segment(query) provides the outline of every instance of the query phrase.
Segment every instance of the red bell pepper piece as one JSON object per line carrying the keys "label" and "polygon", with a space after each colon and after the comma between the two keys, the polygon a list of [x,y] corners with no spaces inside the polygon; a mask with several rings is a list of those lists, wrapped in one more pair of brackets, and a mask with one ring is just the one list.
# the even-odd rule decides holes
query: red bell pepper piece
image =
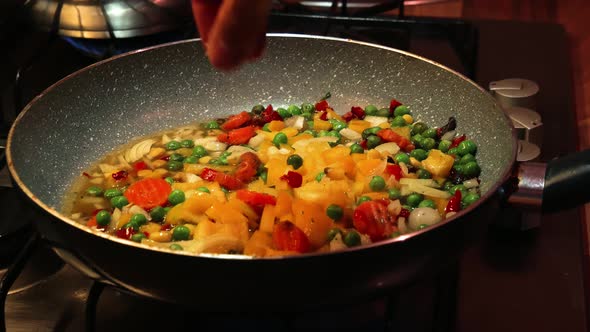
{"label": "red bell pepper piece", "polygon": [[361,203],[354,211],[353,216],[353,225],[360,233],[367,234],[374,242],[385,238],[397,230],[396,221],[397,217],[389,212],[387,208],[389,200],[376,200]]}
{"label": "red bell pepper piece", "polygon": [[396,107],[397,107],[403,104],[395,99],[391,99],[389,107],[390,112],[392,115]]}
{"label": "red bell pepper piece", "polygon": [[287,181],[288,185],[292,188],[297,188],[301,187],[302,183],[302,175],[296,172],[290,171],[288,171],[288,173],[280,177],[281,180]]}
{"label": "red bell pepper piece", "polygon": [[147,169],[147,165],[146,163],[142,161],[139,161],[133,164],[133,168],[137,171],[141,171],[142,170]]}
{"label": "red bell pepper piece", "polygon": [[319,112],[325,112],[329,106],[327,100],[321,100],[315,104],[315,110]]}
{"label": "red bell pepper piece", "polygon": [[466,140],[466,135],[461,135],[463,136],[458,137],[454,139],[453,139],[452,143],[449,148],[449,149],[457,147],[460,143]]}
{"label": "red bell pepper piece", "polygon": [[396,164],[387,164],[385,171],[385,173],[395,177],[396,180],[400,180],[402,177],[402,170],[400,166]]}
{"label": "red bell pepper piece", "polygon": [[310,250],[310,245],[309,240],[304,232],[295,225],[288,221],[284,221],[286,222],[281,222],[275,225],[273,230],[272,239],[274,247],[279,250],[291,251],[295,251],[301,253],[306,252]]}
{"label": "red bell pepper piece", "polygon": [[398,134],[388,127],[387,129],[382,129],[377,132],[377,136],[379,136],[383,141],[388,142],[395,142],[402,150],[407,151],[412,151],[407,149],[411,146],[411,144],[410,140],[405,137]]}
{"label": "red bell pepper piece", "polygon": [[356,106],[352,106],[354,107],[351,107],[351,111],[355,117],[356,116],[359,119],[364,119],[365,115],[365,111],[360,107]]}
{"label": "red bell pepper piece", "polygon": [[243,189],[239,189],[241,190],[236,191],[236,197],[246,203],[254,207],[257,207],[267,205],[276,205],[276,198],[270,194],[262,193]]}
{"label": "red bell pepper piece", "polygon": [[456,190],[454,195],[450,198],[445,209],[445,212],[456,212],[460,211],[461,207],[461,201],[462,197],[461,192],[460,190]]}
{"label": "red bell pepper piece", "polygon": [[246,144],[255,134],[255,126],[247,126],[240,128],[231,130],[227,133],[223,133],[218,135],[218,140],[221,142],[227,143],[231,145],[235,145]]}
{"label": "red bell pepper piece", "polygon": [[228,131],[234,129],[239,128],[247,124],[251,119],[251,115],[247,112],[243,111],[243,112],[231,116],[221,125],[221,129],[225,130],[223,131]]}

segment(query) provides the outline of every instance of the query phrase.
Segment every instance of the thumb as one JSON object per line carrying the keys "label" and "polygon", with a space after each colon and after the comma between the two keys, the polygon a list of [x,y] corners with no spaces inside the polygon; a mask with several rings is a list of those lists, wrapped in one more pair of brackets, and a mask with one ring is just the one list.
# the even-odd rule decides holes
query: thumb
{"label": "thumb", "polygon": [[270,10],[271,0],[225,0],[221,5],[214,23],[210,30],[207,42],[207,52],[211,62],[215,66],[222,69],[232,69],[249,60],[260,55],[264,46],[265,35],[267,26],[268,14]]}

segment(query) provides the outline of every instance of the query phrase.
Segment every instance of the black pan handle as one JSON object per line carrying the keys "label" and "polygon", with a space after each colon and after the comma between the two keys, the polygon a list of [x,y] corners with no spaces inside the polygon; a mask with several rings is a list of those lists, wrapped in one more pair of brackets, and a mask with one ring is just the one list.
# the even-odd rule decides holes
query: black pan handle
{"label": "black pan handle", "polygon": [[543,212],[550,212],[562,210],[580,205],[590,201],[590,150],[587,150],[575,153],[550,161],[547,165],[545,176],[545,185],[543,191],[543,199],[542,208]]}

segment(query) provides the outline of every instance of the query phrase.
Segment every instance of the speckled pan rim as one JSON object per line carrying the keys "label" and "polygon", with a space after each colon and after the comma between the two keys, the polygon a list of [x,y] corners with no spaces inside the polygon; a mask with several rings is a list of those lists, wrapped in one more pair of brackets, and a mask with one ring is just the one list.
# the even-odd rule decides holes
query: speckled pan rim
{"label": "speckled pan rim", "polygon": [[[507,116],[503,114],[506,126],[510,127],[512,135],[511,146],[511,162],[501,175],[499,180],[490,187],[486,193],[474,204],[451,217],[426,229],[407,234],[391,239],[357,247],[344,249],[336,252],[320,253],[315,252],[300,255],[273,257],[254,257],[243,255],[205,254],[196,254],[180,251],[173,251],[168,249],[144,245],[131,241],[118,238],[114,236],[93,230],[69,218],[53,208],[48,206],[34,195],[31,191],[22,181],[17,171],[14,167],[12,159],[12,138],[17,127],[21,120],[37,101],[66,81],[91,69],[120,58],[161,48],[173,46],[178,44],[195,43],[201,39],[191,39],[162,44],[125,53],[97,62],[70,74],[51,85],[27,104],[16,118],[10,129],[7,140],[6,154],[8,167],[13,180],[32,201],[54,217],[80,230],[110,241],[114,241],[120,244],[157,252],[200,258],[231,259],[266,260],[304,259],[317,256],[337,255],[343,253],[367,250],[372,248],[390,244],[403,242],[412,238],[417,237],[426,232],[445,226],[449,223],[469,213],[496,194],[499,187],[508,179],[515,161],[517,152],[516,145],[517,138],[515,130]],[[335,41],[356,44],[385,50],[401,54],[430,64],[451,73],[468,82],[482,93],[489,93],[467,77],[439,63],[423,57],[404,51],[380,45],[349,39],[311,35],[274,33],[266,35],[269,37],[314,39]],[[497,108],[502,108],[496,103]]]}

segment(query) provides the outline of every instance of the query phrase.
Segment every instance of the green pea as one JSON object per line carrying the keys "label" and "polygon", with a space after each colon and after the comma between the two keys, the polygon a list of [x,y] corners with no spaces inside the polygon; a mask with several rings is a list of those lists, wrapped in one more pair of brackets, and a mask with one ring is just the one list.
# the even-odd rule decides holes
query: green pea
{"label": "green pea", "polygon": [[415,207],[405,204],[401,206],[403,207],[402,208],[406,210],[410,211],[414,210]]}
{"label": "green pea", "polygon": [[309,121],[313,120],[313,114],[309,112],[303,112],[302,114],[301,112],[301,117],[302,115],[305,119],[305,120]]}
{"label": "green pea", "polygon": [[315,109],[314,105],[309,103],[303,103],[301,106],[302,112],[305,113],[313,113]]}
{"label": "green pea", "polygon": [[420,122],[413,124],[411,131],[411,135],[421,134],[422,133],[429,128],[428,127],[425,123]]}
{"label": "green pea", "polygon": [[372,105],[367,105],[364,110],[366,115],[373,116],[377,114],[378,110],[378,108],[376,106]]}
{"label": "green pea", "polygon": [[419,146],[421,146],[421,144],[424,139],[424,138],[421,134],[417,134],[411,137],[411,141],[414,145]]}
{"label": "green pea", "polygon": [[145,238],[146,238],[145,234],[141,233],[136,233],[131,236],[131,240],[135,242],[141,243],[141,241]]}
{"label": "green pea", "polygon": [[381,138],[375,135],[370,135],[367,139],[367,147],[370,149],[372,149],[376,147],[381,144]]}
{"label": "green pea", "polygon": [[219,123],[216,121],[211,121],[206,124],[206,129],[219,129],[220,127]]}
{"label": "green pea", "polygon": [[383,177],[376,175],[378,176],[373,176],[369,184],[370,189],[374,191],[381,191],[385,189],[386,185],[385,181]]}
{"label": "green pea", "polygon": [[464,197],[466,195],[467,191],[466,187],[464,185],[460,184],[461,185],[456,185],[451,188],[450,192],[453,196],[455,194],[458,189],[461,193],[462,197]]}
{"label": "green pea", "polygon": [[292,154],[294,155],[290,155],[287,159],[287,164],[292,166],[295,170],[299,169],[303,164],[303,160],[302,157],[297,154]]}
{"label": "green pea", "polygon": [[333,130],[334,130],[338,132],[343,129],[347,127],[347,125],[345,122],[335,119],[330,119],[329,121],[332,125]]}
{"label": "green pea", "polygon": [[357,205],[360,205],[365,202],[370,201],[371,201],[371,198],[367,196],[361,196],[357,201]]}
{"label": "green pea", "polygon": [[181,245],[174,243],[169,246],[170,249],[175,251],[182,250],[183,250],[183,247]]}
{"label": "green pea", "polygon": [[302,114],[302,110],[296,105],[290,105],[287,110],[288,110],[289,113],[293,115],[298,115]]}
{"label": "green pea", "polygon": [[324,178],[326,174],[323,172],[321,172],[317,174],[315,178],[316,181],[319,182]]}
{"label": "green pea", "polygon": [[450,192],[452,188],[455,185],[450,181],[446,181],[443,185],[443,189]]}
{"label": "green pea", "polygon": [[478,200],[479,200],[480,196],[476,193],[466,193],[468,194],[464,196],[462,200],[462,207],[464,208],[472,204]]}
{"label": "green pea", "polygon": [[174,184],[175,181],[174,180],[172,177],[166,177],[165,180],[167,182],[171,185]]}
{"label": "green pea", "polygon": [[436,145],[436,141],[432,138],[424,138],[421,143],[421,147],[426,150],[430,150],[434,148]]}
{"label": "green pea", "polygon": [[269,127],[269,123],[267,123],[263,125],[262,130],[268,132],[270,132],[271,131]]}
{"label": "green pea", "polygon": [[458,148],[456,147],[452,148],[450,148],[447,152],[448,155],[453,155],[457,156],[459,155],[458,150]]}
{"label": "green pea", "polygon": [[432,177],[431,173],[424,169],[418,169],[416,173],[419,179],[428,179],[432,178]]}
{"label": "green pea", "polygon": [[410,152],[410,156],[415,158],[420,161],[421,161],[427,158],[427,153],[425,150],[421,149],[415,149]]}
{"label": "green pea", "polygon": [[326,212],[327,216],[333,220],[336,221],[340,220],[343,216],[344,213],[343,208],[335,204],[332,204],[327,207]]}
{"label": "green pea", "polygon": [[394,116],[402,116],[406,114],[410,114],[410,111],[407,106],[403,105],[398,105],[394,110]]}
{"label": "green pea", "polygon": [[363,154],[364,152],[364,150],[360,144],[356,143],[355,143],[350,146],[351,155],[353,153]]}
{"label": "green pea", "polygon": [[370,127],[372,128],[368,128],[364,130],[363,130],[362,134],[362,138],[365,139],[366,139],[371,135],[376,135],[376,133],[383,129],[380,127]]}
{"label": "green pea", "polygon": [[167,162],[166,168],[171,171],[179,171],[183,169],[183,165],[182,162],[170,160],[170,161]]}
{"label": "green pea", "polygon": [[273,139],[273,144],[278,147],[282,144],[286,144],[288,141],[286,134],[280,132],[276,134]]}
{"label": "green pea", "polygon": [[278,112],[281,117],[281,118],[285,119],[291,117],[292,115],[287,109],[283,108],[278,108],[276,111]]}
{"label": "green pea", "polygon": [[437,207],[433,200],[426,199],[422,201],[418,204],[418,207],[428,207],[434,209],[438,208]]}
{"label": "green pea", "polygon": [[438,146],[438,149],[443,152],[446,153],[447,153],[452,143],[451,141],[447,140],[441,140]]}
{"label": "green pea", "polygon": [[166,150],[176,150],[180,148],[181,147],[180,142],[172,140],[172,141],[167,142],[165,145]]}
{"label": "green pea", "polygon": [[434,128],[428,128],[430,129],[426,129],[423,133],[422,131],[422,136],[426,138],[436,138],[437,136],[437,130]]}
{"label": "green pea", "polygon": [[390,113],[389,109],[387,108],[380,108],[375,115],[377,116],[384,117],[389,117]]}
{"label": "green pea", "polygon": [[397,188],[391,188],[389,189],[388,190],[388,195],[389,199],[394,200],[399,199],[401,196],[401,191]]}
{"label": "green pea", "polygon": [[176,189],[178,190],[174,190],[169,194],[168,201],[173,205],[177,205],[185,201],[185,196],[184,191]]}
{"label": "green pea", "polygon": [[172,238],[175,242],[176,241],[188,240],[190,236],[190,229],[187,227],[183,225],[179,225],[175,227],[174,226],[172,233]]}
{"label": "green pea", "polygon": [[361,244],[361,239],[360,235],[357,231],[351,230],[344,235],[343,241],[346,246],[351,247],[357,246]]}
{"label": "green pea", "polygon": [[106,226],[110,223],[111,219],[111,216],[109,212],[105,210],[100,210],[96,215],[96,221],[99,226]]}
{"label": "green pea", "polygon": [[159,206],[152,208],[150,211],[150,217],[151,217],[153,221],[163,221],[166,214],[166,212],[164,208],[160,206]]}
{"label": "green pea", "polygon": [[97,186],[92,186],[87,188],[86,193],[91,196],[98,197],[103,195],[103,189]]}
{"label": "green pea", "polygon": [[423,195],[417,193],[413,193],[409,195],[408,195],[406,199],[406,203],[411,206],[416,208],[423,199]]}
{"label": "green pea", "polygon": [[164,210],[166,214],[173,208],[169,206],[166,207],[164,207]]}
{"label": "green pea", "polygon": [[465,155],[461,157],[461,159],[457,162],[460,164],[466,164],[470,162],[474,162],[476,161],[475,157],[471,154],[465,154]]}
{"label": "green pea", "polygon": [[123,227],[124,229],[129,228],[131,228],[135,230],[136,231],[138,231],[140,226],[140,225],[136,223],[129,221],[131,222],[126,223]]}
{"label": "green pea", "polygon": [[410,162],[410,158],[406,153],[400,152],[399,152],[393,158],[396,163],[402,163],[409,164]]}
{"label": "green pea", "polygon": [[426,228],[430,226],[426,224],[420,224],[417,229],[417,230],[421,230]]}
{"label": "green pea", "polygon": [[170,155],[169,158],[170,161],[175,161],[182,162],[184,160],[184,156],[181,155],[177,153],[174,153]]}
{"label": "green pea", "polygon": [[318,133],[317,135],[317,132],[311,129],[308,129],[302,132],[305,134],[309,134],[313,136],[313,137],[317,137]]}
{"label": "green pea", "polygon": [[466,177],[471,178],[479,176],[481,170],[479,166],[474,160],[463,165],[463,175]]}
{"label": "green pea", "polygon": [[394,127],[401,127],[406,126],[406,122],[405,119],[401,116],[397,116],[392,120],[391,125]]}
{"label": "green pea", "polygon": [[185,158],[183,162],[187,164],[194,164],[198,163],[199,158],[195,156],[189,156]]}
{"label": "green pea", "polygon": [[324,137],[328,136],[328,131],[324,130],[322,130],[318,132],[318,137]]}
{"label": "green pea", "polygon": [[130,204],[125,196],[117,196],[112,198],[111,197],[110,203],[115,207],[121,209],[127,205]]}
{"label": "green pea", "polygon": [[342,230],[339,228],[333,228],[328,231],[327,238],[328,242],[333,240],[336,236],[336,235],[340,234],[342,237]]}
{"label": "green pea", "polygon": [[104,197],[108,199],[111,199],[115,197],[123,195],[123,193],[121,190],[114,188],[110,189],[107,189],[104,193]]}
{"label": "green pea", "polygon": [[181,147],[186,148],[192,148],[194,147],[194,143],[193,141],[189,139],[185,139],[180,142]]}
{"label": "green pea", "polygon": [[194,147],[192,152],[192,156],[194,156],[198,158],[201,158],[207,155],[208,155],[208,153],[206,149],[201,145],[198,145]]}
{"label": "green pea", "polygon": [[137,225],[142,225],[147,223],[147,218],[142,214],[138,213],[133,215],[132,216],[130,220],[130,221],[139,224]]}
{"label": "green pea", "polygon": [[264,171],[260,173],[259,178],[262,179],[265,184],[267,182],[268,172],[269,171],[265,170]]}
{"label": "green pea", "polygon": [[201,186],[202,187],[198,187],[196,190],[201,192],[210,193],[210,191],[207,187]]}
{"label": "green pea", "polygon": [[225,151],[220,154],[219,158],[218,158],[223,165],[227,165],[228,164],[227,157],[229,157],[232,153],[233,152]]}
{"label": "green pea", "polygon": [[262,113],[265,109],[265,107],[264,106],[259,104],[260,105],[256,105],[252,108],[252,112],[255,114],[259,114]]}
{"label": "green pea", "polygon": [[472,141],[470,140],[466,140],[462,142],[461,142],[457,147],[459,154],[459,155],[464,156],[462,155],[470,154],[475,155],[477,148],[476,144]]}

